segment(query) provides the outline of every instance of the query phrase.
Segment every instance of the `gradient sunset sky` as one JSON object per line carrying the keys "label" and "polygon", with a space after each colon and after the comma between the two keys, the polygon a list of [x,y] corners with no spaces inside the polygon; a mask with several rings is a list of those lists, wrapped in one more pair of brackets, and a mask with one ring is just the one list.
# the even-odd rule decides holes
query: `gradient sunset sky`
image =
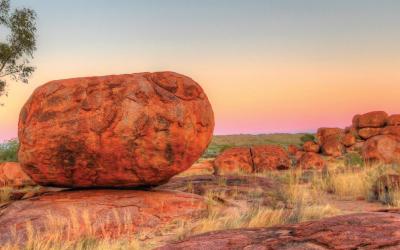
{"label": "gradient sunset sky", "polygon": [[0,98],[5,105],[0,108],[0,141],[17,136],[18,111],[36,87],[50,80],[72,77],[169,70],[188,75],[201,84],[213,105],[216,119],[215,134],[294,132],[313,131],[322,126],[336,126],[343,127],[350,124],[353,114],[375,110],[384,110],[390,113],[400,113],[400,0],[338,0],[332,1],[310,0],[252,0],[248,1],[222,0],[114,0],[83,1],[79,0],[11,0],[13,7],[31,7],[38,13],[38,47],[33,63],[37,69],[28,85],[10,82],[9,96]]}

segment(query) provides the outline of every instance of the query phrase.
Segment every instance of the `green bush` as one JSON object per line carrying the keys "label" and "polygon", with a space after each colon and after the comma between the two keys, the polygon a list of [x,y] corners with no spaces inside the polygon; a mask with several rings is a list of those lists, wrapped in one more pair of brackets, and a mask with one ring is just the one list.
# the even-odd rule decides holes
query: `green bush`
{"label": "green bush", "polygon": [[312,134],[304,134],[304,135],[300,137],[300,140],[304,143],[308,141],[312,141],[315,142],[316,140],[315,136]]}
{"label": "green bush", "polygon": [[0,144],[0,162],[18,162],[17,154],[18,150],[19,144],[17,139],[13,139],[11,140],[10,140]]}
{"label": "green bush", "polygon": [[364,161],[361,155],[357,152],[350,152],[345,155],[345,162],[346,166],[352,166],[350,167],[356,166],[360,167],[364,166]]}

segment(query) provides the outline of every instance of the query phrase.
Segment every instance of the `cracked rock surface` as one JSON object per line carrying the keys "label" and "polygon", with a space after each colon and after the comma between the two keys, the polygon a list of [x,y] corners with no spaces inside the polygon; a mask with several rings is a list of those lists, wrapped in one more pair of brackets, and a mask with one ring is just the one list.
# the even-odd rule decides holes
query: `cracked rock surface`
{"label": "cracked rock surface", "polygon": [[214,118],[212,108],[201,87],[190,78],[173,72],[157,72],[80,78],[52,81],[36,89],[21,111],[19,123],[19,138],[20,142],[19,159],[23,169],[36,183],[45,186],[72,187],[134,187],[146,185],[158,185],[166,182],[173,176],[189,168],[202,154],[210,142],[214,126]]}
{"label": "cracked rock surface", "polygon": [[311,222],[267,228],[249,229],[242,229],[214,232],[192,237],[184,241],[177,243],[168,245],[160,248],[160,250],[209,249],[219,250],[244,249],[264,250],[271,249],[300,249],[309,250],[332,249],[399,249],[400,243],[400,214],[398,212],[386,213],[378,212],[354,214],[334,217]]}
{"label": "cracked rock surface", "polygon": [[24,244],[28,238],[28,234],[33,232],[45,238],[47,234],[61,236],[60,240],[72,240],[87,235],[95,237],[121,237],[130,235],[140,232],[150,237],[161,234],[165,227],[171,227],[174,221],[180,221],[193,220],[202,216],[207,212],[207,206],[204,202],[202,197],[192,194],[168,191],[110,190],[80,190],[56,192],[25,200],[17,201],[0,207],[0,246],[9,243],[17,243]]}

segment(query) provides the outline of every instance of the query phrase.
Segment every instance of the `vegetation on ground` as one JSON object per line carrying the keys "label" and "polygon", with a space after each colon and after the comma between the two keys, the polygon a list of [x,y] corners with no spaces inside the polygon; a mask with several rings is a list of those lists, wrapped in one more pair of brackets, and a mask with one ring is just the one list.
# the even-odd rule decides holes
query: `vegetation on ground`
{"label": "vegetation on ground", "polygon": [[19,144],[17,139],[13,139],[11,140],[10,140],[0,144],[0,163],[3,162],[16,162],[18,161],[18,157],[17,156]]}

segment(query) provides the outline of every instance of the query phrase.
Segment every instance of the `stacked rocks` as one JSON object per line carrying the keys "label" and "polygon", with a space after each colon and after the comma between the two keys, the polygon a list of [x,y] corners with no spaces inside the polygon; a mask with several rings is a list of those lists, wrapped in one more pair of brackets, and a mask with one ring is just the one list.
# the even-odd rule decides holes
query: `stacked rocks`
{"label": "stacked rocks", "polygon": [[[161,191],[115,190],[97,188],[133,188],[141,186],[149,187],[165,183],[173,176],[189,168],[202,154],[211,140],[214,126],[214,120],[212,108],[202,88],[190,78],[173,72],[158,72],[69,79],[50,82],[36,89],[21,111],[19,123],[19,158],[23,171],[39,185],[72,188],[92,188],[92,190],[73,190],[45,195],[35,200],[25,200],[16,202],[0,209],[0,245],[12,239],[9,228],[13,225],[22,225],[25,220],[32,220],[34,231],[39,232],[46,227],[46,211],[53,213],[61,221],[68,221],[71,210],[78,209],[80,214],[89,209],[95,236],[101,233],[102,228],[113,230],[119,228],[118,219],[129,213],[132,219],[128,224],[124,233],[132,233],[143,227],[160,231],[163,225],[175,219],[189,217],[205,211],[206,206],[200,196]],[[26,229],[22,226],[18,229],[18,239],[26,239]],[[108,208],[113,208],[119,216],[109,216],[113,213]],[[83,218],[77,218],[83,224]]]}

